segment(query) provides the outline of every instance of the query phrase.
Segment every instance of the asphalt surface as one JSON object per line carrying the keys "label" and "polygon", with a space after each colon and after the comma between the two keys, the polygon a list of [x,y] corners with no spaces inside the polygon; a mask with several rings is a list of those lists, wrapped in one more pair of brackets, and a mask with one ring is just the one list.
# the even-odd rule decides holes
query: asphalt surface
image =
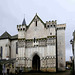
{"label": "asphalt surface", "polygon": [[27,73],[17,74],[20,75],[70,75],[70,70],[68,70],[64,72],[54,73],[36,73],[38,72],[34,73]]}

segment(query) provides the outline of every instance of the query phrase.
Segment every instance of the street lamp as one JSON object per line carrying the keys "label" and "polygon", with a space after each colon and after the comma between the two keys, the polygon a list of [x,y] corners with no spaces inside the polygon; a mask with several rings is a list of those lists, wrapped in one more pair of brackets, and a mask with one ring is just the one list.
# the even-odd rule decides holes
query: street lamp
{"label": "street lamp", "polygon": [[74,55],[74,40],[70,40],[70,44],[72,44],[72,49]]}
{"label": "street lamp", "polygon": [[70,44],[72,44],[72,48],[73,54],[73,70],[75,70],[74,67],[74,39],[72,39],[71,41],[70,39]]}

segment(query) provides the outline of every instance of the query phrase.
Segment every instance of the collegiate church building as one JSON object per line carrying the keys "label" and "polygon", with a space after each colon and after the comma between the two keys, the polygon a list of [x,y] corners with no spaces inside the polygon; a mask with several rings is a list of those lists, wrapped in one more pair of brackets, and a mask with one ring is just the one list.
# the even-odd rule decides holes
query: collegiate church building
{"label": "collegiate church building", "polygon": [[46,23],[43,22],[37,14],[36,14],[32,20],[29,25],[26,25],[25,17],[22,23],[22,25],[17,25],[18,34],[13,36],[12,36],[7,32],[3,33],[0,37],[0,59],[4,59],[9,58],[8,60],[15,58],[16,58],[16,59],[14,63],[15,68],[18,69],[22,68],[23,70],[23,71],[27,72],[31,70],[38,71],[38,70],[51,72],[55,72],[60,70],[64,71],[65,69],[65,32],[66,24],[57,24],[57,23],[56,19],[54,22],[54,20],[50,21],[46,21]]}

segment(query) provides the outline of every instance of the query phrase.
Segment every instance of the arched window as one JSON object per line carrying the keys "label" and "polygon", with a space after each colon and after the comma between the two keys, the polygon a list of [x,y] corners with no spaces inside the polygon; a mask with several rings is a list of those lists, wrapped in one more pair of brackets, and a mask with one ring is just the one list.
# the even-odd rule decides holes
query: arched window
{"label": "arched window", "polygon": [[0,57],[2,60],[2,55],[3,49],[1,45],[0,50]]}
{"label": "arched window", "polygon": [[9,46],[9,58],[11,58],[11,46]]}
{"label": "arched window", "polygon": [[18,42],[16,42],[16,54],[18,54]]}
{"label": "arched window", "polygon": [[36,27],[37,25],[37,20],[36,22]]}
{"label": "arched window", "polygon": [[35,42],[35,37],[34,39],[34,44]]}

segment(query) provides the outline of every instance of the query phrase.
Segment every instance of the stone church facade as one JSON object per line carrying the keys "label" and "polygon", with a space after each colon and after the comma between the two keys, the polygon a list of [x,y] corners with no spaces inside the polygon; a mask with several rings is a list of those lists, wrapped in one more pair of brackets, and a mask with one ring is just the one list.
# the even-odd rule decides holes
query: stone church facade
{"label": "stone church facade", "polygon": [[8,58],[11,59],[16,58],[16,61],[14,62],[15,68],[19,69],[22,68],[23,70],[23,71],[27,72],[31,70],[37,71],[38,70],[52,72],[56,72],[58,70],[63,70],[61,71],[65,70],[65,32],[66,24],[57,24],[57,23],[56,19],[55,21],[51,20],[53,21],[46,21],[46,23],[43,22],[37,14],[36,14],[32,20],[29,25],[26,25],[26,23],[25,19],[23,20],[22,25],[17,25],[18,34],[13,36],[12,36],[7,32],[3,33],[0,37],[0,59],[4,59]]}

